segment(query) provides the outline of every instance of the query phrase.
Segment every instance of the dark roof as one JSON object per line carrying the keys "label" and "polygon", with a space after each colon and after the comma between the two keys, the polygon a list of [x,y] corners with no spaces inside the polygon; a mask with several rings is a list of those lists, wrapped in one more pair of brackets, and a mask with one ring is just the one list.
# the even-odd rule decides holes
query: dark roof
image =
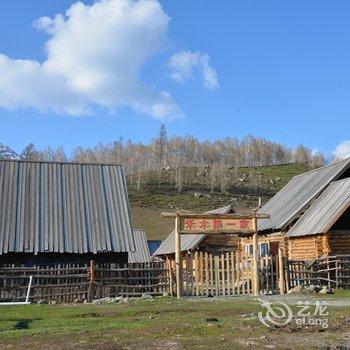
{"label": "dark roof", "polygon": [[147,241],[146,234],[145,230],[135,229],[133,229],[134,238],[135,242],[135,249],[134,251],[130,251],[128,257],[129,262],[133,263],[140,262],[149,262],[151,261],[151,257]]}
{"label": "dark roof", "polygon": [[[181,236],[181,251],[185,251],[190,250],[194,248],[205,238],[206,234],[187,234]],[[163,242],[153,255],[160,255],[173,254],[175,251],[175,231],[173,231]],[[234,213],[233,209],[231,205],[216,209],[206,212],[208,214],[227,214],[231,212]]]}
{"label": "dark roof", "polygon": [[270,214],[271,218],[269,219],[258,220],[258,227],[259,231],[268,230],[275,230],[284,229],[302,214],[310,205],[315,198],[320,195],[331,182],[338,179],[350,166],[350,158],[310,171],[300,175],[296,176],[270,200],[259,210],[259,213]]}
{"label": "dark roof", "polygon": [[331,228],[340,217],[350,206],[350,178],[332,182],[329,186],[302,216],[292,228],[288,231],[287,236],[290,237],[294,237],[325,233]]}
{"label": "dark roof", "polygon": [[31,252],[35,254],[42,252],[92,253],[103,252],[125,252],[134,250],[134,246],[129,205],[124,175],[122,167],[117,165],[89,164],[50,162],[16,161],[0,160],[0,254],[11,252]]}

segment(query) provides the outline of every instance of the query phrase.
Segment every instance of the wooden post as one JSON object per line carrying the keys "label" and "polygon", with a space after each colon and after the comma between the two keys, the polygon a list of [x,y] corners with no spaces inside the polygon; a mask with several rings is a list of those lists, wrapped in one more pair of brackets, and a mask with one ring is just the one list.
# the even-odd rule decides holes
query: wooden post
{"label": "wooden post", "polygon": [[88,301],[91,301],[92,296],[92,292],[93,282],[95,279],[95,273],[94,262],[92,259],[90,262],[88,277],[89,277],[89,282],[88,297]]}
{"label": "wooden post", "polygon": [[260,288],[259,267],[259,254],[258,239],[257,222],[257,218],[255,215],[254,220],[254,226],[253,228],[255,232],[254,231],[253,238],[253,282],[254,294],[255,296],[259,296],[260,292]]}
{"label": "wooden post", "polygon": [[175,219],[175,253],[176,275],[176,293],[177,299],[181,299],[182,293],[182,288],[183,280],[182,282],[183,276],[182,271],[182,267],[181,244],[180,223],[180,219],[178,214]]}
{"label": "wooden post", "polygon": [[279,290],[280,294],[285,294],[285,278],[284,267],[283,252],[281,248],[279,248],[278,251],[278,258],[279,276]]}

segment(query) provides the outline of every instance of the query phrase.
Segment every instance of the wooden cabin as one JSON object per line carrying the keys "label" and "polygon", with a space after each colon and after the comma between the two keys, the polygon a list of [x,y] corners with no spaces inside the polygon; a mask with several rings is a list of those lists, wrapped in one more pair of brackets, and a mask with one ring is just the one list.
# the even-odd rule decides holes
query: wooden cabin
{"label": "wooden cabin", "polygon": [[[208,235],[202,234],[183,234],[181,237],[181,250],[185,256],[189,252],[199,251],[218,252],[223,252],[236,251],[240,238],[235,234],[212,234]],[[159,257],[174,260],[175,252],[175,232],[173,231],[162,243],[153,255]],[[206,212],[206,214],[225,214],[234,213],[232,206],[227,206]]]}
{"label": "wooden cabin", "polygon": [[68,163],[13,160],[0,160],[0,264],[34,265],[39,264],[86,262],[93,259],[97,262],[103,262],[126,263],[130,252],[135,252],[136,247],[132,226],[126,184],[122,167],[117,165]]}
{"label": "wooden cabin", "polygon": [[[316,212],[320,212],[323,207],[328,207],[327,201],[319,203],[323,193],[327,193],[338,186],[338,197],[336,197],[337,205],[341,205],[347,194],[345,184],[350,177],[350,158],[298,175],[295,177],[259,210],[259,214],[269,214],[271,218],[258,220],[259,244],[260,254],[275,254],[280,246],[285,257],[293,259],[309,259],[328,254],[340,254],[340,252],[350,254],[350,246],[347,246],[348,237],[346,233],[348,229],[345,215],[338,223],[332,223],[331,219],[325,216],[325,222],[323,228],[317,228],[317,233],[308,226],[304,226],[301,232],[298,228],[301,223],[308,223],[310,219],[309,210],[319,202]],[[252,254],[252,237],[242,238],[239,246],[239,250],[242,256]],[[339,219],[339,213],[343,210],[342,206],[333,218]],[[344,179],[343,185],[332,185],[340,181]],[[298,229],[298,239],[294,238],[296,229]],[[319,221],[323,217],[318,216]]]}
{"label": "wooden cabin", "polygon": [[288,238],[288,258],[298,260],[314,259],[320,257],[346,254],[350,255],[350,178],[332,182],[329,186],[315,201],[289,231],[286,235]]}

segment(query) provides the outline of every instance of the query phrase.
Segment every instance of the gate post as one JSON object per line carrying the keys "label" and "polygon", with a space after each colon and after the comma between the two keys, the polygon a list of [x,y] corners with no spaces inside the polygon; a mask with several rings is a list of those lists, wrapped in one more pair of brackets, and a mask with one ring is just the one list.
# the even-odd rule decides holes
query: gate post
{"label": "gate post", "polygon": [[260,288],[259,267],[259,253],[258,240],[257,219],[256,215],[255,213],[254,221],[254,225],[253,230],[254,228],[253,241],[253,283],[255,297],[260,295]]}
{"label": "gate post", "polygon": [[175,253],[176,275],[176,293],[177,299],[181,299],[182,294],[183,276],[182,270],[183,266],[182,264],[181,245],[180,222],[179,214],[177,214],[175,220]]}
{"label": "gate post", "polygon": [[278,258],[279,276],[279,290],[280,294],[285,294],[285,275],[284,266],[283,253],[281,248],[279,248],[278,251]]}

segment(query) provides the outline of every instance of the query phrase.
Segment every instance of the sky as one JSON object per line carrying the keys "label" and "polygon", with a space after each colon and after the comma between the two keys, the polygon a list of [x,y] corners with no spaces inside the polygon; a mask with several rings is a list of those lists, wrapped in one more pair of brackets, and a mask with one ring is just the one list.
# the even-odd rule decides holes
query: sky
{"label": "sky", "polygon": [[193,135],[201,140],[231,137],[241,138],[248,134],[265,138],[293,147],[302,144],[327,155],[350,156],[350,125],[349,121],[350,99],[350,2],[346,0],[331,1],[297,0],[290,1],[232,0],[213,1],[183,0],[106,0],[102,1],[40,0],[2,1],[0,9],[0,141],[19,152],[31,141],[39,148],[62,146],[69,154],[76,146],[91,147],[100,142],[109,143],[120,138],[148,142],[155,136],[161,124],[165,123],[169,135]]}

